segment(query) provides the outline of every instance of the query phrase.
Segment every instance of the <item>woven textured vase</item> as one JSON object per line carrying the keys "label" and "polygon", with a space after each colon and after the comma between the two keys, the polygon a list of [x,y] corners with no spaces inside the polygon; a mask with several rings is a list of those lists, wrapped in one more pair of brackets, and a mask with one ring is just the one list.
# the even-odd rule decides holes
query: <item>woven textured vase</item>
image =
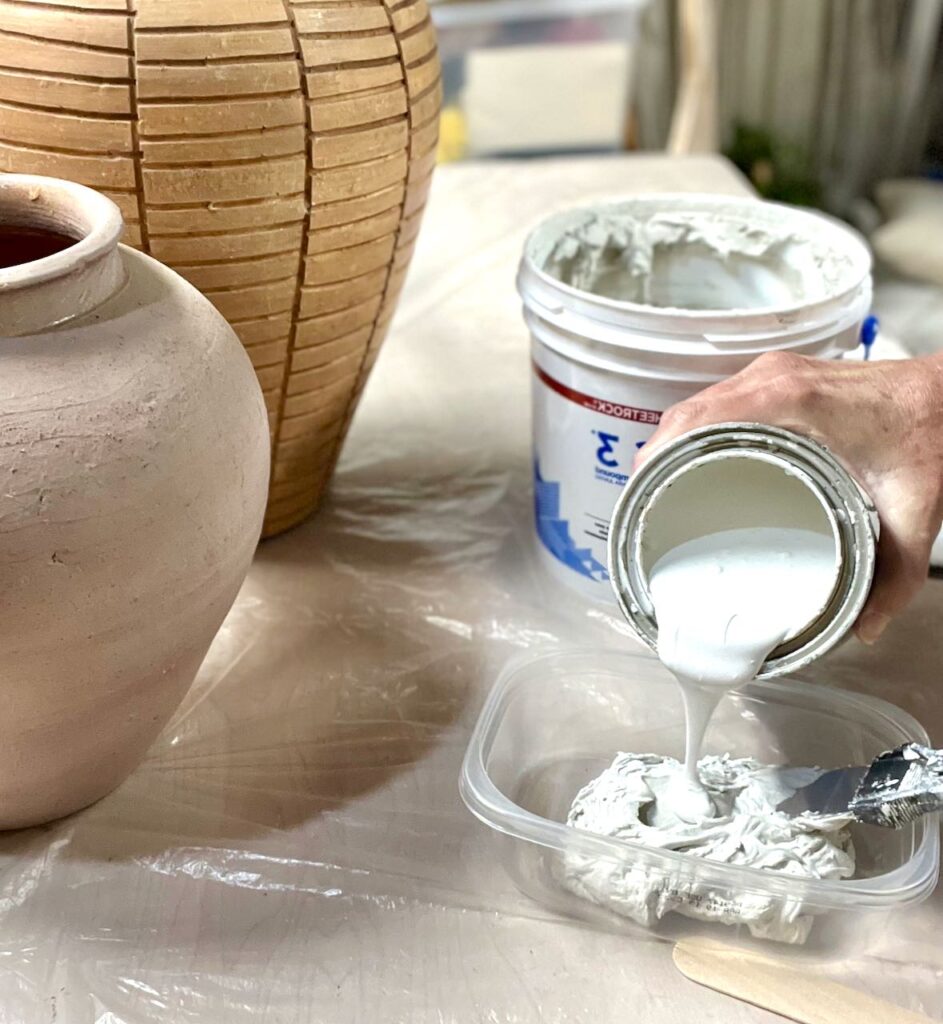
{"label": "woven textured vase", "polygon": [[423,0],[75,0],[0,0],[0,170],[48,174],[90,185],[116,200],[128,224],[125,241],[152,254],[200,288],[232,324],[252,359],[266,398],[273,446],[273,468],[265,530],[269,536],[300,521],[315,507],[333,467],[356,403],[383,339],[410,259],[435,160],[441,89],[435,35]]}

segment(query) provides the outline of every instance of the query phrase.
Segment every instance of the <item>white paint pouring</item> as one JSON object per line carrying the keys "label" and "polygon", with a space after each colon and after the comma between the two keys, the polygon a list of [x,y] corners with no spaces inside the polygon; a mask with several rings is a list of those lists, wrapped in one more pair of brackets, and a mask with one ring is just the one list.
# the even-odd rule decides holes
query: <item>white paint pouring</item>
{"label": "white paint pouring", "polygon": [[648,585],[658,627],[657,653],[681,685],[686,717],[685,767],[688,781],[698,787],[697,763],[711,715],[724,694],[754,679],[772,651],[810,626],[826,608],[836,585],[838,555],[831,521],[823,505],[802,478],[768,462],[733,457],[705,462],[666,487],[646,518]]}
{"label": "white paint pouring", "polygon": [[681,684],[687,721],[685,767],[690,780],[697,782],[696,765],[709,719],[724,694],[751,681],[773,649],[808,625],[826,604],[835,582],[835,546],[831,534],[796,528],[755,527],[713,533],[684,542],[661,557],[650,572],[650,587],[659,629],[657,654]]}

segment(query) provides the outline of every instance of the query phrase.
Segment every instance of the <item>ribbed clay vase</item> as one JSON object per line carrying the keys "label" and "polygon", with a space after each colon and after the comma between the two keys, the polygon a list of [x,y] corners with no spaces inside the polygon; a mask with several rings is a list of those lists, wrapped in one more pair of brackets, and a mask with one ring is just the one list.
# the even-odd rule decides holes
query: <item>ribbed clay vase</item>
{"label": "ribbed clay vase", "polygon": [[209,302],[184,280],[146,255],[118,245],[123,223],[113,202],[82,186],[47,178],[0,175],[0,653],[0,829],[50,820],[91,803],[118,785],[135,766],[186,692],[246,573],[261,529],[268,480],[269,448],[264,403],[250,363],[231,328]]}
{"label": "ribbed clay vase", "polygon": [[440,99],[439,65],[426,0],[62,0],[0,0],[0,170],[50,174],[91,185],[117,201],[128,225],[126,240],[171,266],[202,290],[233,325],[251,357],[265,395],[273,444],[273,476],[265,532],[270,535],[299,521],[312,510],[328,480],[356,403],[390,321],[416,238],[435,159]]}

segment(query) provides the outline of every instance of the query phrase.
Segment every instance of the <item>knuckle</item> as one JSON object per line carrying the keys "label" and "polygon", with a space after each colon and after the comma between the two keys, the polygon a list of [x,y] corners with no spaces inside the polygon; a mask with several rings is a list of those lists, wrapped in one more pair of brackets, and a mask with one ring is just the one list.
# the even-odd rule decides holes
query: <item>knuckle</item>
{"label": "knuckle", "polygon": [[819,382],[816,374],[810,371],[810,364],[806,357],[784,352],[773,352],[760,356],[762,375],[762,393],[765,400],[772,401],[781,406],[786,406],[801,410],[816,404],[819,396]]}
{"label": "knuckle", "polygon": [[692,425],[702,420],[705,414],[706,407],[703,402],[696,400],[688,400],[680,404],[672,407],[664,415],[663,422],[667,421],[672,428],[684,428]]}
{"label": "knuckle", "polygon": [[783,351],[774,351],[764,353],[755,360],[753,365],[756,369],[772,375],[790,375],[798,373],[805,369],[806,363],[806,358],[797,354]]}
{"label": "knuckle", "polygon": [[775,399],[778,404],[801,409],[813,404],[816,394],[816,389],[813,383],[801,377],[779,377],[767,384],[767,396]]}

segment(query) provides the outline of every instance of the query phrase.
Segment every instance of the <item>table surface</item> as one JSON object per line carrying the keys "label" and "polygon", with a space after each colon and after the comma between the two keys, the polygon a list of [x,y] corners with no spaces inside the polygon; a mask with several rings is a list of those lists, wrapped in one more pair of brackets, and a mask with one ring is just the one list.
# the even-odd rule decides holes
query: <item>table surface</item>
{"label": "table surface", "polygon": [[[584,606],[555,589],[535,568],[530,542],[528,349],[512,281],[525,230],[550,209],[596,196],[651,190],[743,191],[742,181],[721,159],[656,156],[458,165],[439,170],[407,292],[351,432],[329,500],[318,515],[290,534],[265,545],[188,698],[138,771],[112,797],[62,823],[0,838],[0,1021],[120,1024],[265,1021],[435,1024],[642,1021],[646,1024],[757,1024],[781,1019],[686,982],[672,967],[670,948],[560,918],[517,892],[496,858],[491,834],[461,806],[455,780],[470,730],[500,663],[519,650],[557,643],[628,644],[614,615]],[[941,582],[931,581],[911,611],[870,651],[852,641],[806,674],[811,679],[887,697],[915,715],[943,740]],[[877,956],[827,968],[832,976],[943,1019],[942,893],[904,915]]]}

